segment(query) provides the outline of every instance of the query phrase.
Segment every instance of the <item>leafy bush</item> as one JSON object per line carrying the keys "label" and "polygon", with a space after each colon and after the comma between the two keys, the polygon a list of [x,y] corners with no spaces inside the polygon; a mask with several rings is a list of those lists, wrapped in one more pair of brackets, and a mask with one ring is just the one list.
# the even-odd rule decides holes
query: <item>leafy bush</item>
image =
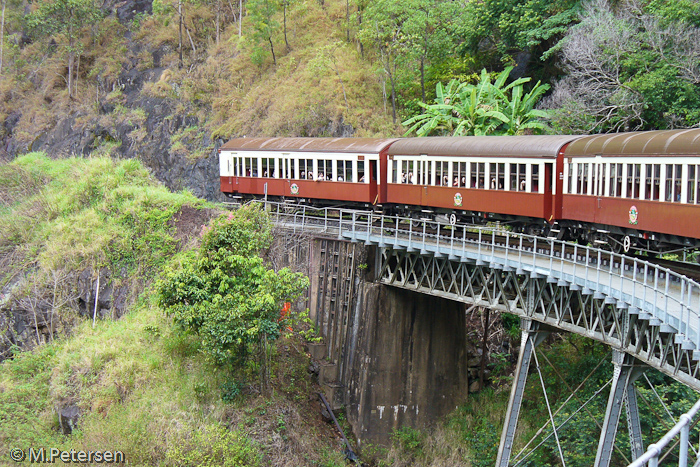
{"label": "leafy bush", "polygon": [[271,228],[266,213],[256,206],[242,208],[234,213],[223,215],[202,229],[202,245],[197,254],[189,256],[180,268],[167,271],[157,285],[159,304],[182,330],[195,332],[201,339],[202,349],[214,364],[221,366],[232,365],[246,360],[253,352],[263,380],[262,389],[266,391],[266,378],[269,356],[268,342],[273,341],[280,336],[283,324],[280,313],[283,304],[299,298],[309,282],[300,274],[292,273],[286,268],[276,272],[267,268],[258,254],[271,243]]}

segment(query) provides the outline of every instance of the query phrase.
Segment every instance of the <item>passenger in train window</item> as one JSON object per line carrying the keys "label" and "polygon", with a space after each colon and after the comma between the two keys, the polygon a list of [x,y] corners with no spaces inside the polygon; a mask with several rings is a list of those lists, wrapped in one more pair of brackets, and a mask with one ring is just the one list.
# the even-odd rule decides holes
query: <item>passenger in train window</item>
{"label": "passenger in train window", "polygon": [[344,181],[344,179],[342,175],[340,175],[337,177],[337,181],[342,182]]}
{"label": "passenger in train window", "polygon": [[330,173],[328,173],[326,177],[327,182],[328,181],[332,181],[332,174]]}
{"label": "passenger in train window", "polygon": [[365,181],[365,176],[363,175],[359,180],[360,183],[364,183]]}
{"label": "passenger in train window", "polygon": [[490,188],[493,190],[495,190],[497,186],[497,182],[495,177],[491,179]]}
{"label": "passenger in train window", "polygon": [[525,179],[521,179],[520,184],[520,191],[525,191],[526,187],[526,183]]}
{"label": "passenger in train window", "polygon": [[404,184],[405,184],[407,180],[406,177],[406,175],[403,171],[401,174],[401,183]]}
{"label": "passenger in train window", "polygon": [[412,172],[409,172],[408,175],[408,180],[410,184],[415,184],[415,181],[414,176]]}
{"label": "passenger in train window", "polygon": [[457,177],[455,177],[453,183],[453,187],[458,187],[459,185],[459,178]]}
{"label": "passenger in train window", "polygon": [[449,180],[447,175],[444,175],[443,178],[443,186],[449,186]]}
{"label": "passenger in train window", "polygon": [[307,178],[306,177],[306,175],[304,171],[303,170],[300,174],[300,178],[303,179]]}
{"label": "passenger in train window", "polygon": [[460,186],[462,187],[466,187],[466,177],[463,176],[461,179],[461,181]]}
{"label": "passenger in train window", "polygon": [[309,171],[307,175],[307,179],[312,181],[314,180],[314,176],[312,171]]}
{"label": "passenger in train window", "polygon": [[249,177],[251,176],[251,172],[250,169],[246,169],[246,176]]}

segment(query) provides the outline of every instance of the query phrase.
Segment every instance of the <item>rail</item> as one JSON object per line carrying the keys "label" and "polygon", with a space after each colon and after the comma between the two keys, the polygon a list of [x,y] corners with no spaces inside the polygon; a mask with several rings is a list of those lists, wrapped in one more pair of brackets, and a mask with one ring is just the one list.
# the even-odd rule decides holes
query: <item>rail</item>
{"label": "rail", "polygon": [[[628,467],[641,467],[647,465],[654,467],[658,466],[660,456],[671,441],[680,434],[678,455],[679,459],[678,463],[679,467],[686,467],[688,464],[688,450],[690,445],[689,434],[691,428],[691,424],[700,410],[700,401],[699,399],[688,412],[680,416],[679,421],[657,442],[649,446],[644,454],[633,462],[628,465]],[[699,461],[694,464],[698,465]]]}

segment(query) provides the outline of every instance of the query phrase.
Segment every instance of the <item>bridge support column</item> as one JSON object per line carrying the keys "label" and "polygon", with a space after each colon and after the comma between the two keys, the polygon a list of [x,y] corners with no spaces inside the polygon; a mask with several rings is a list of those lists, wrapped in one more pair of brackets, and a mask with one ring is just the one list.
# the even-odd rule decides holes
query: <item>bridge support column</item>
{"label": "bridge support column", "polygon": [[643,372],[639,367],[635,367],[635,358],[619,350],[613,349],[614,374],[606,411],[599,442],[595,463],[595,467],[609,467],[623,402],[627,401],[627,412],[629,421],[632,450],[632,454],[635,459],[643,453],[638,411],[633,383]]}
{"label": "bridge support column", "polygon": [[518,363],[507,410],[500,442],[496,466],[499,467],[507,467],[509,463],[512,450],[515,433],[527,377],[530,361],[535,347],[544,340],[549,333],[549,331],[544,330],[541,323],[522,317],[521,322],[522,335]]}
{"label": "bridge support column", "polygon": [[626,412],[629,432],[632,462],[644,454],[644,448],[641,429],[638,406],[637,402],[636,391],[632,381],[627,385],[626,396]]}

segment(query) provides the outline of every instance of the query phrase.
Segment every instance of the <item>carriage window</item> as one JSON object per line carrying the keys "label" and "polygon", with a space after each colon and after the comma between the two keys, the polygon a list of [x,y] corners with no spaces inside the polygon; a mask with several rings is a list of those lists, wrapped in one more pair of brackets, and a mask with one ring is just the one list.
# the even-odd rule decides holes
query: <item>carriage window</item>
{"label": "carriage window", "polygon": [[449,171],[448,169],[449,163],[440,161],[436,163],[436,180],[435,182],[437,186],[451,186],[451,182],[449,178]]}
{"label": "carriage window", "polygon": [[[273,172],[274,172],[274,159],[263,158],[261,161],[262,163],[262,171],[261,176],[264,177],[271,177]],[[255,174],[255,172],[253,176],[257,176]]]}
{"label": "carriage window", "polygon": [[485,170],[486,168],[485,163],[478,163],[478,188],[482,189],[485,188],[485,175],[486,177]]}
{"label": "carriage window", "polygon": [[312,180],[314,179],[313,172],[313,160],[309,159],[301,159],[298,161],[299,165],[299,170],[300,174],[299,175],[301,179],[307,179]]}
{"label": "carriage window", "polygon": [[636,199],[641,199],[641,164],[634,164],[633,169],[634,167],[633,176],[633,196],[630,196]]}
{"label": "carriage window", "polygon": [[510,178],[511,176],[510,183],[511,190],[516,191],[525,191],[527,186],[526,175],[526,164],[510,164]]}
{"label": "carriage window", "polygon": [[610,164],[610,173],[608,189],[608,195],[612,197],[616,196],[617,169],[617,164],[612,163],[614,164]]}
{"label": "carriage window", "polygon": [[365,170],[364,161],[358,161],[357,163],[358,177],[358,182],[363,183],[368,183],[368,180],[366,180],[365,175]]}
{"label": "carriage window", "polygon": [[233,157],[233,175],[236,176],[241,176],[241,174],[242,158],[237,157]]}
{"label": "carriage window", "polygon": [[258,176],[257,169],[257,165],[252,165],[254,160],[257,164],[257,159],[253,159],[253,158],[248,157],[244,159],[244,162],[245,176],[251,177],[250,176],[256,177]]}
{"label": "carriage window", "polygon": [[659,200],[660,190],[660,184],[661,164],[647,164],[646,168],[647,178],[646,184],[647,188],[647,191],[645,195],[647,199]]}
{"label": "carriage window", "polygon": [[470,165],[470,174],[471,172],[470,181],[470,187],[473,188],[477,188],[477,176],[478,168],[477,163],[472,162]]}
{"label": "carriage window", "polygon": [[578,170],[577,177],[577,194],[588,194],[588,185],[589,167],[590,163],[577,163]]}
{"label": "carriage window", "polygon": [[505,174],[505,163],[489,163],[489,188],[493,190],[502,190],[504,186]]}
{"label": "carriage window", "polygon": [[464,187],[466,180],[466,163],[462,162],[453,162],[453,174],[452,187]]}
{"label": "carriage window", "polygon": [[539,165],[537,164],[532,164],[532,172],[531,191],[534,192],[538,192],[539,190]]}
{"label": "carriage window", "polygon": [[695,182],[696,176],[696,165],[688,165],[688,196],[687,203],[696,203],[695,196],[695,190],[696,186]]}
{"label": "carriage window", "polygon": [[614,163],[610,165],[611,174],[610,172],[610,178],[611,182],[610,187],[610,191],[609,195],[615,197],[620,197],[622,194],[623,167],[623,164],[620,163],[616,164]]}
{"label": "carriage window", "polygon": [[342,161],[337,161],[337,172],[336,181],[352,181],[352,161],[344,161],[340,160]]}
{"label": "carriage window", "polygon": [[571,194],[573,194],[572,190],[573,186],[573,170],[574,164],[570,162],[568,165],[568,179],[567,184],[566,193]]}
{"label": "carriage window", "polygon": [[682,167],[679,163],[674,165],[668,164],[666,165],[665,194],[665,201],[680,202],[681,198],[681,183]]}

